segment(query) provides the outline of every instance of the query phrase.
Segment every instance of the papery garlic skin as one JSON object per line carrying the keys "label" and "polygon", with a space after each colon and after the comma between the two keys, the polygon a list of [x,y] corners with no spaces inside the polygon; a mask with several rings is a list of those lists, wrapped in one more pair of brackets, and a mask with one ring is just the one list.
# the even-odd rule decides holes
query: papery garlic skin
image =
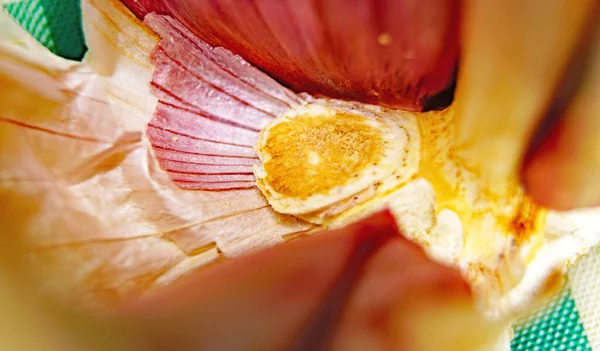
{"label": "papery garlic skin", "polygon": [[113,308],[136,299],[154,289],[162,288],[192,271],[226,257],[232,257],[283,242],[287,238],[314,228],[312,224],[274,212],[251,181],[252,189],[236,189],[225,192],[187,191],[177,187],[158,163],[146,134],[147,125],[157,105],[157,97],[151,94],[149,82],[154,72],[150,57],[158,38],[118,1],[83,0],[82,5],[86,42],[90,50],[83,62],[67,61],[51,54],[1,11],[0,22],[6,19],[9,32],[0,32],[0,61],[0,80],[3,91],[0,101],[0,174],[0,191],[7,206],[3,207],[0,223],[7,227],[5,241],[18,243],[23,250],[12,250],[20,261],[14,265],[27,270],[36,282],[33,289],[76,307],[95,308]]}

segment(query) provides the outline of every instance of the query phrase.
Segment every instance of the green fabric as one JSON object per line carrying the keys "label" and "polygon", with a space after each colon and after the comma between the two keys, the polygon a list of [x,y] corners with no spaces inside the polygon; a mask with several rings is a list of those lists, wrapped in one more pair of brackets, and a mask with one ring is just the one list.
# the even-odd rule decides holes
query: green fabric
{"label": "green fabric", "polygon": [[511,345],[513,351],[592,351],[579,317],[574,300],[572,299],[571,295],[568,291],[550,303],[538,312],[528,318],[529,322],[523,324],[515,328],[515,337]]}
{"label": "green fabric", "polygon": [[86,50],[81,25],[81,11],[78,0],[17,0],[4,6],[8,13],[12,16],[40,42],[53,52],[66,58],[78,60],[82,58]]}
{"label": "green fabric", "polygon": [[[80,59],[86,51],[81,26],[81,18],[79,0],[24,0],[5,5],[8,12],[39,41],[53,52],[61,56],[72,59]],[[515,328],[515,337],[512,343],[512,351],[591,351],[584,329],[580,321],[576,306],[568,291],[558,299],[547,306],[535,315],[532,322],[527,322]]]}

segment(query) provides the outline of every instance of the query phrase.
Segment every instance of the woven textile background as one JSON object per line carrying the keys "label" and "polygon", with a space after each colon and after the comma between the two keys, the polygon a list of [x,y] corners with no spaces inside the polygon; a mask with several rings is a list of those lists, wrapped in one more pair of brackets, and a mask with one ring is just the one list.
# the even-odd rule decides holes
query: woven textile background
{"label": "woven textile background", "polygon": [[81,11],[79,5],[79,0],[0,0],[7,12],[11,15],[39,41],[53,52],[66,58],[73,59],[81,59],[86,50],[83,35],[81,28]]}
{"label": "woven textile background", "polygon": [[[556,299],[536,313],[522,321],[515,329],[515,337],[512,343],[512,350],[517,351],[600,351],[600,248],[595,253],[585,258],[571,274],[569,287]],[[0,0],[7,12],[11,15],[40,42],[53,52],[66,58],[81,59],[86,50],[81,27],[79,0]]]}

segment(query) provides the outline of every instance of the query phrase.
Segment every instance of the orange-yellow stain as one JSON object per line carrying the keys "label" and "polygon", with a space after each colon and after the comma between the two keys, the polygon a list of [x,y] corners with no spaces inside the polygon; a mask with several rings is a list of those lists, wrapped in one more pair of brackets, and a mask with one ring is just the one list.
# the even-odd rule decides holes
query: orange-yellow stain
{"label": "orange-yellow stain", "polygon": [[[505,183],[490,185],[483,179],[478,169],[468,165],[454,153],[454,137],[452,129],[455,123],[452,111],[435,111],[422,114],[418,117],[419,127],[422,142],[421,147],[421,159],[419,167],[419,174],[430,182],[436,194],[437,210],[448,209],[458,214],[465,230],[465,235],[469,235],[471,224],[480,220],[490,212],[494,213],[498,224],[502,227],[505,234],[514,236],[515,240],[520,244],[530,239],[535,234],[542,230],[546,212],[525,196],[516,179],[507,179]],[[475,181],[474,186],[478,186],[478,202],[487,204],[483,207],[474,208],[463,192],[459,189],[463,172],[471,173]],[[448,178],[448,171],[444,171],[443,167],[449,165],[449,172],[456,172],[452,178]],[[515,210],[505,213],[507,206],[516,206]]]}
{"label": "orange-yellow stain", "polygon": [[[384,141],[380,130],[366,123],[366,118],[346,113],[338,113],[333,116],[299,116],[270,127],[262,152],[268,156],[263,166],[266,173],[265,183],[279,194],[304,200],[313,195],[330,193],[332,189],[346,184],[357,177],[366,168],[377,164],[381,158]],[[507,180],[501,184],[488,184],[477,168],[470,165],[457,156],[454,149],[453,120],[453,111],[435,111],[418,114],[417,119],[421,139],[419,172],[415,177],[421,176],[431,184],[435,192],[437,213],[447,209],[457,213],[463,225],[465,238],[471,235],[480,236],[481,225],[492,212],[497,225],[505,235],[513,236],[520,245],[543,231],[546,212],[525,196],[516,178]],[[476,203],[469,199],[462,187],[464,181],[468,181],[475,187]],[[363,205],[375,202],[386,194],[381,194],[377,198],[369,199]],[[387,192],[397,191],[403,184]]]}
{"label": "orange-yellow stain", "polygon": [[519,245],[528,240],[532,233],[535,233],[538,229],[540,225],[539,221],[540,217],[544,217],[541,208],[532,201],[525,197],[519,204],[512,218],[506,224],[508,232],[512,234]]}
{"label": "orange-yellow stain", "polygon": [[285,196],[304,199],[317,194],[327,194],[335,187],[344,185],[359,176],[359,172],[370,166],[374,166],[380,161],[385,143],[380,130],[368,124],[364,117],[346,113],[338,113],[332,116],[299,116],[275,125],[270,129],[264,144],[263,153],[269,157],[263,165],[266,173],[265,181],[274,191]]}
{"label": "orange-yellow stain", "polygon": [[452,203],[457,197],[456,187],[448,181],[441,170],[449,160],[448,150],[439,145],[450,138],[448,116],[443,112],[437,112],[427,113],[418,116],[418,125],[421,138],[421,155],[419,167],[419,171],[420,175],[429,181],[435,191],[437,204]]}

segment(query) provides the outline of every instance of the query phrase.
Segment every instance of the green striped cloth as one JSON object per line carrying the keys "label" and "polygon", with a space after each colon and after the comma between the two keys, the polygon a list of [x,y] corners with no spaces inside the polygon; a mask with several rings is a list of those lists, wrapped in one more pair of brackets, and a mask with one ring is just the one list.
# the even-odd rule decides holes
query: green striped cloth
{"label": "green striped cloth", "polygon": [[[524,320],[515,329],[515,337],[512,343],[512,351],[592,351],[590,340],[596,344],[596,351],[600,351],[598,344],[600,340],[600,254],[598,249],[595,254],[588,256],[571,277],[571,285],[557,299]],[[39,41],[57,55],[72,59],[81,59],[86,49],[81,28],[81,20],[79,0],[0,0],[6,10],[10,14]]]}
{"label": "green striped cloth", "polygon": [[7,12],[11,15],[27,30],[39,41],[53,52],[63,57],[76,60],[81,59],[86,49],[81,28],[81,12],[78,0],[0,0]]}

